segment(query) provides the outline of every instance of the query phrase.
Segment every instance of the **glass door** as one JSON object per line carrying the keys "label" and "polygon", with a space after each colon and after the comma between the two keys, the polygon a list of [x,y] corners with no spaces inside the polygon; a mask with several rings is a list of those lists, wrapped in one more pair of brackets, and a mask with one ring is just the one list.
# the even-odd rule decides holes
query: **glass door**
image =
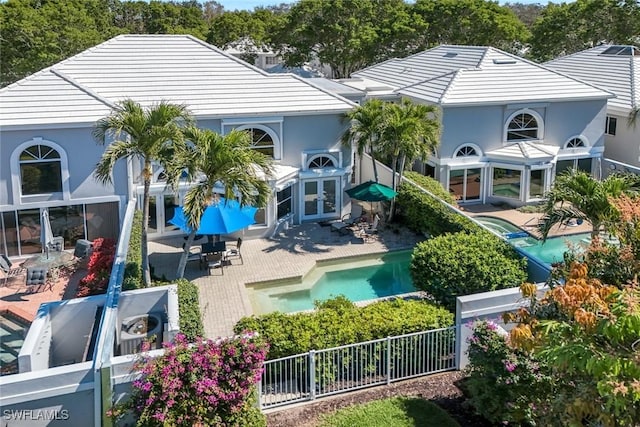
{"label": "glass door", "polygon": [[304,203],[304,211],[303,213],[304,219],[315,219],[335,217],[338,213],[339,193],[339,178],[328,178],[315,180],[305,182],[303,187],[304,191],[303,197]]}

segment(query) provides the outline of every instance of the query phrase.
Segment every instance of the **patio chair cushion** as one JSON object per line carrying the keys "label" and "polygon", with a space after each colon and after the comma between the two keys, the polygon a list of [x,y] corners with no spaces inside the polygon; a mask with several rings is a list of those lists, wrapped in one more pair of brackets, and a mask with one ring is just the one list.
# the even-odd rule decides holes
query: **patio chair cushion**
{"label": "patio chair cushion", "polygon": [[28,285],[41,285],[45,284],[47,279],[48,269],[46,268],[27,268],[27,272],[26,283]]}

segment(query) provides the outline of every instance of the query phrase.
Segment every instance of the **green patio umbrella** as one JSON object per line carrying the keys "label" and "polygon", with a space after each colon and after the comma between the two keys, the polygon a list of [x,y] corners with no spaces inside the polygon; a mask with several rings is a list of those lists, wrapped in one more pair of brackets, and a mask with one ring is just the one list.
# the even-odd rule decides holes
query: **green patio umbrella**
{"label": "green patio umbrella", "polygon": [[368,181],[358,185],[350,189],[345,191],[352,199],[371,202],[371,210],[373,213],[373,202],[385,201],[391,199],[397,195],[397,192],[387,186],[374,181]]}

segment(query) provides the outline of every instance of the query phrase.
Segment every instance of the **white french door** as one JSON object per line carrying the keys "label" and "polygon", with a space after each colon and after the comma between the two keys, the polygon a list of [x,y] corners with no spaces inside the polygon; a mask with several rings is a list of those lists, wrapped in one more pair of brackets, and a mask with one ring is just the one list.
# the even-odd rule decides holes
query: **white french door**
{"label": "white french door", "polygon": [[339,204],[340,178],[335,177],[312,180],[308,180],[303,183],[303,220],[330,218],[335,218],[339,213]]}

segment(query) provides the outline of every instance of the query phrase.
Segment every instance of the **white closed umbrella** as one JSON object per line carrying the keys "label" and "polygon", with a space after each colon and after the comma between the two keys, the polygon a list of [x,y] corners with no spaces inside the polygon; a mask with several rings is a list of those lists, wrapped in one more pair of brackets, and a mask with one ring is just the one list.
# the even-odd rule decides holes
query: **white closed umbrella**
{"label": "white closed umbrella", "polygon": [[49,218],[48,210],[43,210],[41,221],[41,241],[43,249],[46,253],[48,259],[50,246],[54,244],[54,238]]}

